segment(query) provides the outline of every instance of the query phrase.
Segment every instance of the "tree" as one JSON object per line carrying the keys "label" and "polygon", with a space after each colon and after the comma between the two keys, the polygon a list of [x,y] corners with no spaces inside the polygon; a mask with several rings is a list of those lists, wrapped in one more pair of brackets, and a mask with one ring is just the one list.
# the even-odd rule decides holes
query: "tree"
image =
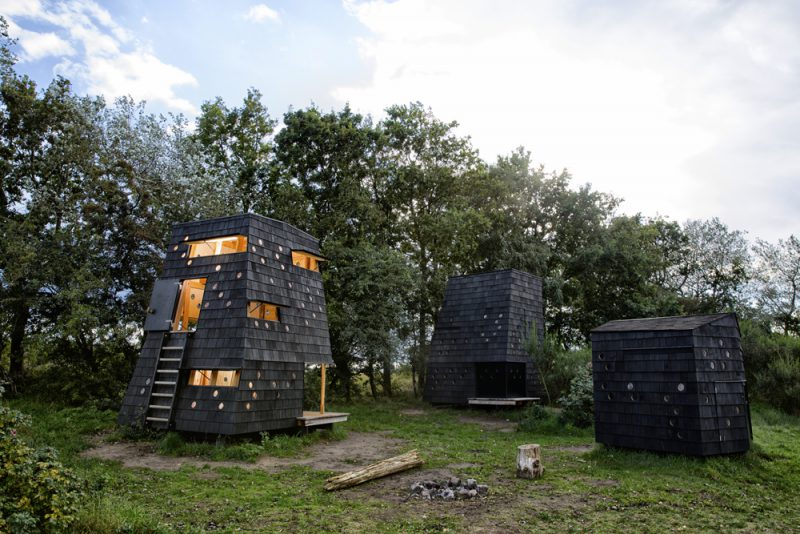
{"label": "tree", "polygon": [[683,230],[689,243],[682,264],[673,271],[671,285],[682,295],[686,311],[693,313],[713,313],[734,308],[741,300],[741,293],[749,279],[751,263],[748,244],[742,232],[731,230],[717,218],[705,221],[693,220],[685,222]]}
{"label": "tree", "polygon": [[256,88],[249,89],[241,107],[229,109],[221,98],[217,97],[214,101],[205,102],[201,107],[201,114],[197,119],[197,128],[194,138],[200,143],[208,170],[222,185],[221,192],[228,192],[232,196],[228,199],[231,212],[250,212],[261,194],[271,194],[268,173],[271,150],[271,136],[277,122],[270,118],[266,108],[261,101],[262,95]]}
{"label": "tree", "polygon": [[798,291],[800,291],[800,240],[793,235],[786,240],[778,240],[778,244],[772,244],[763,240],[758,240],[754,248],[757,261],[755,279],[757,288],[756,299],[759,309],[770,317],[778,324],[785,334],[800,335],[800,312],[798,308]]}
{"label": "tree", "polygon": [[387,118],[379,125],[386,140],[379,165],[387,171],[387,200],[392,209],[394,224],[393,233],[399,250],[407,256],[414,268],[415,283],[407,294],[408,307],[416,323],[412,329],[414,344],[411,361],[416,386],[421,390],[424,386],[424,373],[430,334],[443,296],[447,277],[476,269],[480,262],[477,254],[482,235],[488,231],[489,221],[483,212],[481,202],[475,192],[481,190],[487,171],[468,139],[455,134],[457,123],[440,121],[419,102],[404,106],[393,106],[387,109]]}

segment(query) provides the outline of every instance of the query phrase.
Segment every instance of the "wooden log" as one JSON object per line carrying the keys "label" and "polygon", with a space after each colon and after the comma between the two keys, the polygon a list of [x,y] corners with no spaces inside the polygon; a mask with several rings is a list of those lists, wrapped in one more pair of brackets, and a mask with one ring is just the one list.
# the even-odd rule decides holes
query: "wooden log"
{"label": "wooden log", "polygon": [[529,444],[527,445],[522,445],[518,447],[517,462],[517,478],[534,479],[543,476],[544,468],[541,461],[540,448],[539,444]]}
{"label": "wooden log", "polygon": [[360,469],[332,477],[327,480],[324,489],[328,491],[336,490],[351,487],[375,479],[423,465],[416,449],[402,455],[387,459]]}

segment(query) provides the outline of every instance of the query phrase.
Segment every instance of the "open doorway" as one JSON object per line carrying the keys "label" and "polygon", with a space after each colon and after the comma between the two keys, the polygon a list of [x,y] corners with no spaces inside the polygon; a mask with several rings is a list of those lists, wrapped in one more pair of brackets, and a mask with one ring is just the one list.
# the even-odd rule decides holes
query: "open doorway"
{"label": "open doorway", "polygon": [[193,331],[196,329],[201,309],[207,278],[200,278],[198,279],[190,279],[182,281],[179,293],[178,303],[172,325],[172,331],[182,332]]}

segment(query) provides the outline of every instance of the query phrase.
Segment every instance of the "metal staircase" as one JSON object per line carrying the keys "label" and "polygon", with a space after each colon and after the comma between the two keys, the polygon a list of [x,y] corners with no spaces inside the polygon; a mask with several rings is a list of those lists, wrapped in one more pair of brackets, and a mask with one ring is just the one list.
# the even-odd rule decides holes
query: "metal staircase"
{"label": "metal staircase", "polygon": [[173,332],[164,334],[154,374],[152,387],[145,418],[146,425],[154,429],[161,430],[168,429],[172,421],[172,416],[185,349],[189,338],[189,332],[177,333]]}

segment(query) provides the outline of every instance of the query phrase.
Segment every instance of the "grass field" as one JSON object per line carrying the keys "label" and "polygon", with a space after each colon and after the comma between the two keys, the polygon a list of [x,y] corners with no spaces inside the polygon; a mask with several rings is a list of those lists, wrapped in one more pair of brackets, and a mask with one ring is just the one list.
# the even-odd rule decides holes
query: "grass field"
{"label": "grass field", "polygon": [[[30,442],[58,447],[65,462],[87,480],[91,496],[85,504],[74,532],[264,531],[269,532],[660,532],[686,531],[755,532],[800,530],[800,420],[757,405],[753,411],[754,446],[747,455],[702,459],[608,449],[593,445],[593,432],[544,424],[527,432],[512,430],[521,413],[441,409],[411,402],[383,402],[331,406],[337,411],[349,411],[352,417],[332,434],[320,433],[303,437],[278,436],[261,443],[191,443],[174,434],[163,437],[140,437],[134,442],[114,428],[115,413],[85,409],[68,409],[30,401],[16,401],[11,404],[33,416],[33,427],[25,436]],[[378,458],[416,448],[427,462],[423,468],[338,492],[324,493],[321,485],[332,472],[326,469],[325,450],[339,451],[330,463],[339,468],[366,463],[364,458],[346,456],[363,440],[368,446],[360,448]],[[490,485],[489,497],[470,501],[430,502],[406,499],[411,481],[449,476],[471,477]],[[195,456],[175,470],[124,467],[121,462],[85,457],[79,454],[92,445],[117,440],[137,451],[149,451],[141,460]],[[534,481],[515,479],[515,452],[518,444],[541,443],[546,471],[542,479]]]}

